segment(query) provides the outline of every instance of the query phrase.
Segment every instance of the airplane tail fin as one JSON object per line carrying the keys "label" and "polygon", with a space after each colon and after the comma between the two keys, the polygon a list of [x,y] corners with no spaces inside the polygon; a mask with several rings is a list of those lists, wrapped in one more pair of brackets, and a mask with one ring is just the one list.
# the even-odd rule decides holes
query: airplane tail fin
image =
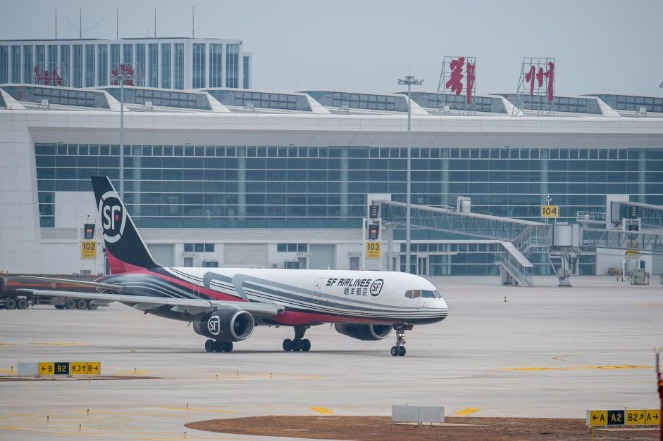
{"label": "airplane tail fin", "polygon": [[106,251],[112,273],[114,274],[159,267],[152,257],[109,178],[105,177],[91,177],[92,184],[98,209]]}

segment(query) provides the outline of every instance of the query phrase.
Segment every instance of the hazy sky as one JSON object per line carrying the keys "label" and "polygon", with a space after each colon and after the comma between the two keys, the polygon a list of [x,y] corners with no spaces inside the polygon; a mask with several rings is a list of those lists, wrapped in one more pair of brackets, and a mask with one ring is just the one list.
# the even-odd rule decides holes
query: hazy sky
{"label": "hazy sky", "polygon": [[436,91],[443,56],[465,55],[477,57],[476,82],[477,94],[514,92],[517,87],[523,57],[556,57],[556,94],[563,95],[601,92],[663,96],[663,38],[661,34],[663,0],[455,0],[234,0],[116,0],[0,0],[3,12],[0,39],[49,39],[55,35],[55,10],[57,6],[58,38],[78,38],[79,8],[83,14],[83,38],[116,38],[116,12],[119,8],[119,38],[154,36],[154,11],[157,7],[157,37],[190,37],[192,33],[192,6],[195,10],[195,37],[242,39],[245,51],[253,53],[253,88],[263,90],[327,89],[372,92],[391,92],[400,90],[395,81],[409,72],[426,81],[420,90]]}

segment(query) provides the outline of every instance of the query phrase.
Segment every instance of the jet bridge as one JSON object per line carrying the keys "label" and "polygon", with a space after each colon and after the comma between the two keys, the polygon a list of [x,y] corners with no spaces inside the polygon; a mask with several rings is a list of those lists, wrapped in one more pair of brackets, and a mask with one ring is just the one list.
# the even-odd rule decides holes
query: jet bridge
{"label": "jet bridge", "polygon": [[[502,274],[503,282],[507,283],[513,279],[523,286],[533,286],[533,265],[526,257],[539,248],[547,249],[551,245],[552,231],[552,225],[516,219],[500,217],[427,206],[411,204],[411,227],[427,229],[459,234],[486,239],[498,240],[502,242],[503,252],[496,254],[496,263],[500,268]],[[393,201],[374,201],[381,204],[382,221],[402,226],[406,225],[407,204]]]}
{"label": "jet bridge", "polygon": [[[549,259],[560,280],[559,286],[569,286],[570,267],[580,254],[594,254],[597,248],[620,249],[633,253],[646,252],[663,255],[663,206],[608,199],[608,213],[578,212],[578,224],[549,224],[473,213],[465,211],[411,204],[411,227],[460,234],[476,238],[498,240],[502,243],[502,252],[496,254],[496,263],[500,268],[504,284],[514,280],[525,286],[532,286],[533,266],[527,257],[536,251],[548,251]],[[382,200],[373,202],[381,204],[382,220],[402,227],[406,225],[407,203]],[[559,270],[554,263],[553,259],[559,259]],[[619,197],[629,198],[627,194]],[[590,227],[590,223],[599,227]]]}
{"label": "jet bridge", "polygon": [[618,226],[626,220],[639,219],[639,227],[655,229],[663,229],[663,207],[661,206],[635,202],[621,201],[611,201],[610,205],[612,226]]}

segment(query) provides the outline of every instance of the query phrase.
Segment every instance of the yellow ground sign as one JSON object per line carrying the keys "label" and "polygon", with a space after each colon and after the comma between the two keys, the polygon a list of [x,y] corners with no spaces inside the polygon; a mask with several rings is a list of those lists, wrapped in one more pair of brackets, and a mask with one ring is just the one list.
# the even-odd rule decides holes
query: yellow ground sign
{"label": "yellow ground sign", "polygon": [[96,241],[84,240],[81,243],[81,259],[97,259],[97,245]]}
{"label": "yellow ground sign", "polygon": [[100,375],[101,371],[101,362],[70,362],[70,375]]}
{"label": "yellow ground sign", "polygon": [[626,410],[626,414],[625,423],[627,425],[635,425],[639,426],[645,424],[646,414],[646,410]]}
{"label": "yellow ground sign", "polygon": [[660,426],[661,422],[661,410],[659,409],[648,409],[650,410],[645,410],[645,425],[651,426],[652,425],[656,426]]}
{"label": "yellow ground sign", "polygon": [[366,245],[366,258],[373,259],[380,259],[381,257],[381,243],[379,242],[367,242]]}
{"label": "yellow ground sign", "polygon": [[546,218],[558,218],[560,215],[560,207],[556,205],[544,205],[546,206],[541,206],[541,217]]}
{"label": "yellow ground sign", "polygon": [[39,376],[62,375],[100,375],[101,371],[101,362],[77,361],[79,362],[38,362],[38,368]]}
{"label": "yellow ground sign", "polygon": [[660,425],[660,409],[628,409],[626,410],[588,410],[587,415],[587,426],[592,427],[623,426],[656,426]]}
{"label": "yellow ground sign", "polygon": [[39,362],[38,365],[38,375],[43,376],[55,375],[54,374],[54,363],[52,362]]}

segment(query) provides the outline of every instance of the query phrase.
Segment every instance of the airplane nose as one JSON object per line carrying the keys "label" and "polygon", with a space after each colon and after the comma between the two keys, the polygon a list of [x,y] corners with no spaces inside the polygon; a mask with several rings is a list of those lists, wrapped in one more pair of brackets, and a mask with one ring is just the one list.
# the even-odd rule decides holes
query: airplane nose
{"label": "airplane nose", "polygon": [[448,306],[445,300],[443,299],[437,299],[432,306],[435,309],[443,316],[444,316],[445,318],[448,313]]}

